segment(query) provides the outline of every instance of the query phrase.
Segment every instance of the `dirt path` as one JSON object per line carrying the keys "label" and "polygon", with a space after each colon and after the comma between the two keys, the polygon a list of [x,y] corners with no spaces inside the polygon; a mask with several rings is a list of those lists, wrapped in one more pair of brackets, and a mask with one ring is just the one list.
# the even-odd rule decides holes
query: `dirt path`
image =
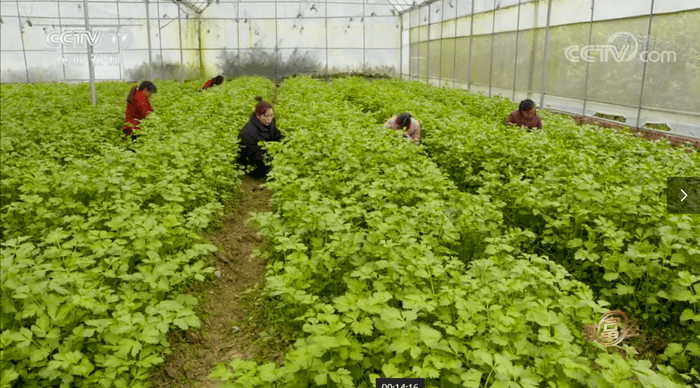
{"label": "dirt path", "polygon": [[257,234],[257,227],[247,222],[250,212],[272,211],[270,203],[271,193],[260,185],[264,182],[243,176],[241,199],[235,200],[222,221],[222,226],[207,237],[219,250],[214,265],[222,276],[209,283],[194,285],[190,293],[199,298],[199,305],[195,306],[195,310],[202,321],[202,327],[184,332],[172,332],[169,336],[173,354],[165,356],[165,363],[153,371],[150,380],[154,388],[214,388],[219,384],[207,377],[218,363],[231,361],[237,357],[252,360],[282,362],[285,350],[290,344],[290,331],[285,329],[276,319],[274,303],[263,295],[267,260],[262,258],[250,258],[255,249],[264,252],[266,241]]}

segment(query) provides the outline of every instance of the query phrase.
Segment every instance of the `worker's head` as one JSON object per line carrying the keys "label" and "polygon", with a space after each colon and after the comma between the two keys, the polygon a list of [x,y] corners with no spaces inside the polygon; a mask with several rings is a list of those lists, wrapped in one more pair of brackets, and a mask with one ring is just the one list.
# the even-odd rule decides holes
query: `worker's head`
{"label": "worker's head", "polygon": [[141,91],[145,94],[147,98],[150,98],[153,94],[157,92],[157,88],[152,82],[148,81],[143,81],[138,87],[134,86],[131,90],[127,98],[127,102],[131,103],[137,90]]}
{"label": "worker's head", "polygon": [[520,113],[527,117],[534,116],[536,113],[536,107],[534,101],[530,100],[531,99],[527,99],[522,101],[521,102],[519,108]]}
{"label": "worker's head", "polygon": [[257,118],[262,124],[267,125],[271,124],[274,118],[274,112],[272,106],[268,102],[264,101],[261,96],[256,96],[255,98],[258,102],[255,108],[255,114]]}
{"label": "worker's head", "polygon": [[224,79],[225,78],[221,75],[218,75],[212,79],[212,83],[215,85],[220,85],[223,83]]}
{"label": "worker's head", "polygon": [[152,82],[148,81],[143,81],[139,86],[138,90],[143,92],[149,98],[158,91],[156,87]]}
{"label": "worker's head", "polygon": [[397,116],[396,124],[397,123],[400,127],[401,129],[405,128],[409,128],[411,124],[411,120],[412,116],[408,113],[402,113]]}

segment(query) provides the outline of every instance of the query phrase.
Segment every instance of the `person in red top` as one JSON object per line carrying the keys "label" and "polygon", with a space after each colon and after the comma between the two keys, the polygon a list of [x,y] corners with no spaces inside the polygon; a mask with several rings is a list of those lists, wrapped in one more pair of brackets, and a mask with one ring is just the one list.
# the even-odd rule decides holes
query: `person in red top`
{"label": "person in red top", "polygon": [[207,82],[200,90],[200,92],[209,88],[220,85],[223,83],[224,79],[225,78],[221,75],[218,76],[213,78],[208,81]]}
{"label": "person in red top", "polygon": [[416,119],[412,117],[409,113],[403,113],[392,117],[385,122],[384,128],[388,128],[396,130],[406,130],[405,137],[412,139],[416,144],[420,145],[421,139],[421,131],[420,122]]}
{"label": "person in red top", "polygon": [[149,113],[153,111],[153,109],[149,101],[149,98],[158,91],[156,87],[151,81],[143,81],[138,87],[134,86],[131,90],[127,98],[126,121],[127,122],[123,131],[127,136],[131,136],[134,141],[136,137],[133,131],[141,129],[138,126],[141,120],[145,119]]}
{"label": "person in red top", "polygon": [[529,132],[533,129],[543,129],[542,119],[536,114],[536,107],[534,101],[527,99],[520,102],[519,110],[511,113],[508,117],[508,123],[519,127],[526,128]]}

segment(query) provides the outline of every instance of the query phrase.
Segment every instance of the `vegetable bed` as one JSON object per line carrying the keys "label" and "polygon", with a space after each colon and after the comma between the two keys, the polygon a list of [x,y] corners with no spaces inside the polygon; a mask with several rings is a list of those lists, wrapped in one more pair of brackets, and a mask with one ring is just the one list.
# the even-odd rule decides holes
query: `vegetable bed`
{"label": "vegetable bed", "polygon": [[596,322],[606,304],[594,301],[592,289],[573,279],[563,267],[542,256],[524,251],[536,236],[518,228],[502,228],[503,215],[485,194],[462,193],[421,149],[391,131],[383,130],[373,117],[347,101],[335,86],[305,78],[288,79],[281,87],[277,109],[280,127],[288,129],[286,142],[267,146],[274,155],[273,180],[265,184],[275,193],[273,199],[278,212],[256,215],[262,233],[274,243],[274,260],[268,272],[268,290],[281,301],[281,308],[297,326],[300,336],[281,367],[241,360],[219,365],[212,377],[231,382],[231,387],[373,387],[377,377],[426,377],[426,387],[541,387],[545,386],[648,387],[682,387],[682,378],[663,364],[654,372],[649,361],[634,360],[601,351],[583,341],[582,325]]}
{"label": "vegetable bed", "polygon": [[546,256],[565,267],[576,278],[591,286],[598,297],[610,303],[613,308],[625,310],[642,320],[645,329],[662,329],[672,325],[679,332],[661,358],[700,383],[697,368],[700,362],[700,216],[668,214],[666,208],[666,177],[700,176],[700,154],[672,147],[666,142],[650,142],[644,139],[588,126],[579,127],[572,120],[540,110],[546,130],[532,133],[504,125],[507,115],[518,107],[504,99],[479,96],[463,91],[395,80],[382,80],[374,82],[354,78],[334,81],[333,87],[359,108],[372,114],[377,123],[401,111],[410,111],[422,122],[425,148],[444,173],[448,174],[463,192],[485,194],[503,212],[504,228],[523,228],[537,236],[528,242],[525,251]]}
{"label": "vegetable bed", "polygon": [[200,325],[191,307],[197,300],[181,292],[185,284],[204,279],[214,268],[205,268],[205,256],[216,249],[198,236],[222,207],[221,201],[232,197],[240,183],[238,166],[234,162],[237,149],[237,131],[249,118],[255,93],[270,97],[274,84],[267,79],[241,78],[200,95],[194,83],[158,82],[158,92],[151,100],[156,110],[142,124],[142,136],[132,145],[121,140],[125,99],[130,86],[122,83],[97,84],[98,107],[90,106],[88,85],[3,85],[1,98],[2,152],[1,222],[2,244],[2,311],[0,315],[2,354],[2,387],[143,387],[150,367],[162,362],[161,353],[167,350],[166,332]]}

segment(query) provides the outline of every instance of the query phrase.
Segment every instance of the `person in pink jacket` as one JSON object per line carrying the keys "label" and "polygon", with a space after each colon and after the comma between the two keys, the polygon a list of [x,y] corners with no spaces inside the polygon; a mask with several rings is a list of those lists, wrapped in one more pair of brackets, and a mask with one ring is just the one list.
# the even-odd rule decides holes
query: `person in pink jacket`
{"label": "person in pink jacket", "polygon": [[386,121],[383,128],[387,128],[397,130],[406,130],[405,136],[412,139],[416,144],[420,145],[421,141],[421,133],[420,122],[414,118],[408,113],[402,113],[398,115],[393,117],[392,117]]}

